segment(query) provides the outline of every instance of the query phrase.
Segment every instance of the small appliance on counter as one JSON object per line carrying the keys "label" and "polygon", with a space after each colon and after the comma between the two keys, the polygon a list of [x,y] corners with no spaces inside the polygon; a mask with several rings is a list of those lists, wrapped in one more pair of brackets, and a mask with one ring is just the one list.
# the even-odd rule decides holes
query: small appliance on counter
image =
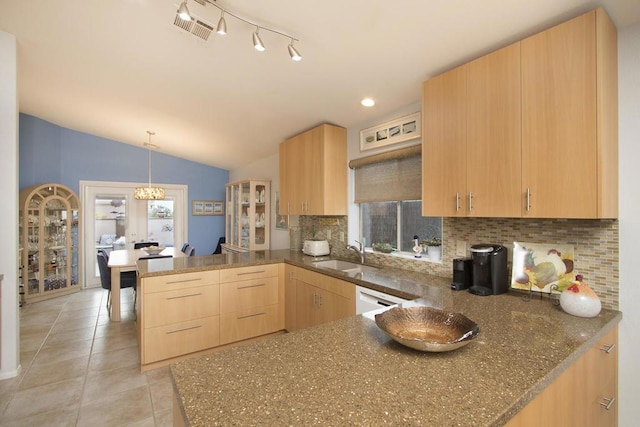
{"label": "small appliance on counter", "polygon": [[330,254],[330,250],[329,246],[328,241],[324,240],[305,240],[303,244],[302,252],[306,255],[315,256],[322,256]]}
{"label": "small appliance on counter", "polygon": [[495,244],[477,244],[470,247],[472,263],[472,282],[468,292],[477,295],[494,295],[506,293],[509,287],[507,263],[507,251],[506,247]]}
{"label": "small appliance on counter", "polygon": [[453,281],[451,285],[451,290],[464,290],[469,288],[472,284],[472,258],[468,257],[464,258],[457,258],[453,259]]}

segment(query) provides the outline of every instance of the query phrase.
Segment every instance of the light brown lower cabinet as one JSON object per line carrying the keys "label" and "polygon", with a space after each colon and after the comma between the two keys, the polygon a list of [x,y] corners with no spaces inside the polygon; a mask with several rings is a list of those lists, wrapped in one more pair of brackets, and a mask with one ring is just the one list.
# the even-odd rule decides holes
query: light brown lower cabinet
{"label": "light brown lower cabinet", "polygon": [[222,345],[284,330],[284,264],[266,265],[141,278],[137,304],[138,328],[138,338],[142,371],[168,364],[191,353],[201,352]]}
{"label": "light brown lower cabinet", "polygon": [[568,426],[595,427],[617,426],[618,422],[617,407],[617,367],[618,339],[617,326],[575,362],[521,411],[507,423],[508,427]]}
{"label": "light brown lower cabinet", "polygon": [[290,266],[287,271],[286,294],[285,299],[287,303],[286,330],[290,331],[309,327],[355,315],[355,287],[352,283],[304,269]]}

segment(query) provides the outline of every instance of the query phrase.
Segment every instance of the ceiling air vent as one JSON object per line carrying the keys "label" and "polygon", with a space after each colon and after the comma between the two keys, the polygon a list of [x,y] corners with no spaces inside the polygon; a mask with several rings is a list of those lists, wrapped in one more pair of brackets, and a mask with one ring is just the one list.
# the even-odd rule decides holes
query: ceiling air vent
{"label": "ceiling air vent", "polygon": [[196,20],[195,23],[194,27],[191,32],[192,32],[192,34],[206,41],[213,30],[212,26],[199,20]]}

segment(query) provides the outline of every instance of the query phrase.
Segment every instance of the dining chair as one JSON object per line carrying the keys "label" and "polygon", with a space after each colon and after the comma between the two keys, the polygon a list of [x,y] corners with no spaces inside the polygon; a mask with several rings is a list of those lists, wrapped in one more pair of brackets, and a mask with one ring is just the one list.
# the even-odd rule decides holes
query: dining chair
{"label": "dining chair", "polygon": [[[97,258],[100,273],[100,277],[102,288],[108,290],[108,295],[106,307],[110,314],[111,296],[111,270],[108,266],[108,259],[104,254],[98,253]],[[134,309],[135,311],[136,287],[137,274],[135,271],[121,272],[121,289],[128,288],[132,288],[134,295]]]}
{"label": "dining chair", "polygon": [[98,254],[100,254],[104,255],[108,262],[109,258],[109,253],[104,249],[99,249],[97,250]]}
{"label": "dining chair", "polygon": [[184,253],[188,256],[194,256],[195,254],[195,247],[189,245],[186,249]]}
{"label": "dining chair", "polygon": [[216,248],[213,253],[214,254],[221,254],[222,252],[222,244],[226,243],[225,242],[225,237],[220,237],[217,244]]}
{"label": "dining chair", "polygon": [[139,243],[134,243],[134,249],[139,249],[151,246],[159,246],[159,243],[157,242],[137,242]]}
{"label": "dining chair", "polygon": [[185,253],[186,250],[189,245],[188,243],[184,243],[181,249],[181,252]]}

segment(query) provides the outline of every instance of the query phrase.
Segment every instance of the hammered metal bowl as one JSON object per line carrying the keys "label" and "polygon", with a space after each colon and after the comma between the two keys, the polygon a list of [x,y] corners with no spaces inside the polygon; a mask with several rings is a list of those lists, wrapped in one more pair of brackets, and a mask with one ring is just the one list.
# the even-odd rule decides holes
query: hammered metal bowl
{"label": "hammered metal bowl", "polygon": [[431,352],[445,352],[454,350],[464,346],[478,336],[480,329],[477,324],[460,313],[450,312],[430,307],[395,307],[375,316],[375,323],[393,339],[403,345],[420,351]]}

